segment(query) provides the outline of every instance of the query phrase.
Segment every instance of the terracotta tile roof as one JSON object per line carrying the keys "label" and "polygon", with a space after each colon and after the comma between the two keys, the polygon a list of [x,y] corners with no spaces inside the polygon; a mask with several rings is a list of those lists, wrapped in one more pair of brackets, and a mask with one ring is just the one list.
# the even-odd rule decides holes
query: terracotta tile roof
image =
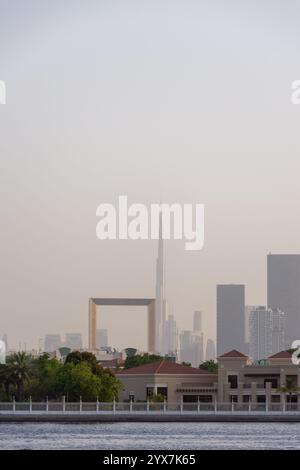
{"label": "terracotta tile roof", "polygon": [[239,357],[243,358],[241,357],[247,358],[248,356],[234,349],[235,350],[228,351],[230,352],[225,353],[219,357]]}
{"label": "terracotta tile roof", "polygon": [[270,358],[276,358],[274,359],[279,358],[277,359],[284,358],[291,358],[292,354],[291,352],[286,351],[282,351],[280,352],[279,352],[269,357]]}
{"label": "terracotta tile roof", "polygon": [[119,375],[142,374],[197,374],[214,375],[207,371],[192,367],[175,363],[170,361],[165,360],[161,360],[156,362],[135,367],[127,369],[126,368],[116,374]]}

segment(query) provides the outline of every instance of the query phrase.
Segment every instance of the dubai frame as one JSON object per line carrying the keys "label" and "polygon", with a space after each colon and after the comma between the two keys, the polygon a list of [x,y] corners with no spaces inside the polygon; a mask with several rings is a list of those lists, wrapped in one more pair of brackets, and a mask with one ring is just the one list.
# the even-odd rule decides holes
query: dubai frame
{"label": "dubai frame", "polygon": [[89,350],[96,350],[96,328],[97,306],[147,306],[148,314],[148,351],[153,352],[157,351],[158,347],[155,343],[156,343],[156,327],[155,304],[155,299],[148,299],[116,298],[90,298],[89,303]]}
{"label": "dubai frame", "polygon": [[166,311],[165,291],[164,272],[164,254],[162,232],[162,217],[160,214],[159,242],[158,245],[158,255],[156,265],[156,298],[90,298],[89,303],[89,350],[94,351],[96,350],[97,306],[146,306],[148,310],[148,352],[157,353],[162,353],[164,350],[165,333]]}

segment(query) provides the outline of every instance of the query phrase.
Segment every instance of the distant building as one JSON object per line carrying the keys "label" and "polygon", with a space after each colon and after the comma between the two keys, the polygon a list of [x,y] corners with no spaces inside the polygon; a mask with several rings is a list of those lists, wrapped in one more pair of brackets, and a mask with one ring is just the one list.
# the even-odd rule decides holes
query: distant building
{"label": "distant building", "polygon": [[96,331],[96,345],[97,349],[108,347],[108,330],[106,329],[100,329]]}
{"label": "distant building", "polygon": [[286,314],[286,348],[291,347],[292,341],[299,339],[300,329],[300,255],[287,255],[281,254],[277,255],[269,254],[267,258],[267,299],[268,307],[273,309],[279,309]]}
{"label": "distant building", "polygon": [[193,317],[193,331],[196,332],[201,331],[202,333],[202,312],[200,311],[195,311]]}
{"label": "distant building", "polygon": [[216,360],[216,352],[215,343],[212,339],[208,338],[206,344],[205,359],[206,361],[211,360]]}
{"label": "distant building", "polygon": [[193,335],[193,339],[192,350],[193,351],[191,365],[194,367],[199,367],[200,363],[204,362],[204,334],[201,332],[197,333],[199,334],[194,333]]}
{"label": "distant building", "polygon": [[275,354],[279,352],[284,350],[286,343],[286,313],[278,309],[272,309],[273,315],[272,321],[273,319],[272,332],[272,354]]}
{"label": "distant building", "polygon": [[181,362],[192,363],[193,357],[192,345],[193,343],[192,332],[188,330],[185,330],[180,333],[180,360]]}
{"label": "distant building", "polygon": [[44,348],[45,352],[47,352],[51,353],[57,350],[61,347],[61,338],[59,334],[47,334],[45,337],[45,341]]}
{"label": "distant building", "polygon": [[284,346],[285,332],[284,327],[285,317],[284,313],[277,309],[276,310],[268,309],[263,306],[258,307],[250,313],[249,323],[250,335],[250,356],[254,361],[268,358],[271,355],[283,350]]}
{"label": "distant building", "polygon": [[66,336],[65,346],[68,348],[70,348],[72,350],[78,350],[82,349],[82,335],[79,333],[67,333]]}
{"label": "distant building", "polygon": [[8,337],[6,333],[5,333],[2,338],[3,343],[4,342],[6,349],[7,352],[9,350],[8,343]]}
{"label": "distant building", "polygon": [[175,320],[174,315],[168,315],[168,319],[166,320],[165,329],[165,347],[168,354],[170,353],[174,353],[177,351],[178,345],[177,346],[178,340],[178,334],[177,325]]}
{"label": "distant building", "polygon": [[199,332],[197,334],[191,331],[185,330],[180,333],[180,361],[183,362],[190,363],[194,367],[198,367],[201,362],[203,362],[204,355],[203,354],[203,333]]}
{"label": "distant building", "polygon": [[217,285],[217,352],[218,356],[233,348],[233,347],[241,352],[245,350],[245,285]]}
{"label": "distant building", "polygon": [[250,337],[249,320],[251,312],[255,310],[258,306],[256,305],[246,305],[245,308],[245,342],[248,343],[250,342]]}

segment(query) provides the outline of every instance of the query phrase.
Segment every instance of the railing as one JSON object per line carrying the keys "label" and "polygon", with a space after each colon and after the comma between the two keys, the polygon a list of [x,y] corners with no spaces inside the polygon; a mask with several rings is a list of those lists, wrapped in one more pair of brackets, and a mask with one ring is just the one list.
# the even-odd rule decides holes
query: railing
{"label": "railing", "polygon": [[234,402],[230,403],[203,403],[199,402],[188,403],[150,402],[74,402],[34,402],[30,401],[24,402],[14,402],[0,402],[0,415],[14,414],[23,415],[32,414],[37,415],[52,414],[67,414],[71,415],[84,414],[89,415],[102,414],[146,414],[150,413],[155,414],[222,414],[265,414],[272,413],[276,414],[289,413],[300,413],[300,403],[238,403]]}

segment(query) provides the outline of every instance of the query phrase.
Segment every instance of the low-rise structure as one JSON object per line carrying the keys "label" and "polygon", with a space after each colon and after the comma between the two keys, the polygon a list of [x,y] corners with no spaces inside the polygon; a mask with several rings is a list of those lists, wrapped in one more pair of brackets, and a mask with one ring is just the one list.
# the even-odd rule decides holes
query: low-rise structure
{"label": "low-rise structure", "polygon": [[271,356],[266,360],[252,363],[249,357],[238,351],[233,350],[218,357],[218,401],[222,403],[234,402],[243,403],[283,403],[287,401],[298,402],[298,394],[297,387],[300,387],[300,371],[299,366],[292,363],[290,352],[283,351]]}
{"label": "low-rise structure", "polygon": [[214,374],[207,371],[164,360],[153,363],[119,371],[116,374],[123,384],[123,389],[119,396],[120,401],[144,401],[156,395],[161,395],[171,403],[178,403],[182,402],[191,403],[195,402],[204,403],[249,403],[256,404],[265,403],[266,405],[292,403],[300,402],[300,366],[292,363],[292,354],[287,351],[277,353],[262,361],[252,363],[248,356],[236,350],[232,350],[218,357],[218,374]]}
{"label": "low-rise structure", "polygon": [[116,374],[123,384],[124,388],[119,397],[121,401],[126,401],[131,399],[137,401],[144,401],[156,395],[161,395],[171,403],[190,402],[214,402],[217,396],[217,374],[212,374],[207,371],[179,364],[166,360],[161,360],[153,363],[122,370]]}

